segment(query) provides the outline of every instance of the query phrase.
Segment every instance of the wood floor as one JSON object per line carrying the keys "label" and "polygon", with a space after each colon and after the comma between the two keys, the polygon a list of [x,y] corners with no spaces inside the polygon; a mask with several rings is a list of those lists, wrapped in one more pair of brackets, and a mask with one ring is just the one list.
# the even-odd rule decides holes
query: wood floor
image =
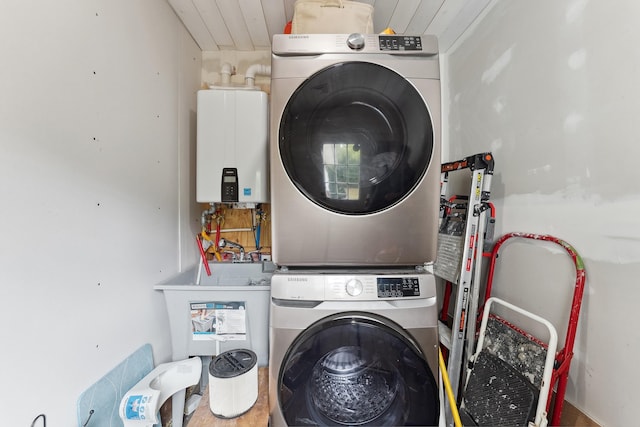
{"label": "wood floor", "polygon": [[560,423],[561,421],[561,426],[586,427],[600,427],[600,425],[591,419],[576,408],[568,402],[565,401],[563,408]]}
{"label": "wood floor", "polygon": [[[258,376],[259,380],[259,389],[257,402],[248,412],[239,417],[231,419],[223,419],[216,417],[211,413],[209,405],[209,393],[208,386],[205,392],[196,411],[191,415],[186,427],[258,427],[267,426],[268,422],[269,409],[268,402],[268,368],[259,368]],[[563,409],[561,420],[561,426],[574,427],[600,427],[600,426],[569,403],[565,402]]]}

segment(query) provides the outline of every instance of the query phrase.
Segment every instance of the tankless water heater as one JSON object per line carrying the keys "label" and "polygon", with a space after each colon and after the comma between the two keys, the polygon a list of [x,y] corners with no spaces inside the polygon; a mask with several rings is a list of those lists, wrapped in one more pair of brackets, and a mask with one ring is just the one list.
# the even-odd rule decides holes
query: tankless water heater
{"label": "tankless water heater", "polygon": [[267,94],[259,90],[233,87],[232,88],[200,90],[197,95],[197,126],[196,201],[202,203],[263,203],[269,201],[268,162],[268,107]]}

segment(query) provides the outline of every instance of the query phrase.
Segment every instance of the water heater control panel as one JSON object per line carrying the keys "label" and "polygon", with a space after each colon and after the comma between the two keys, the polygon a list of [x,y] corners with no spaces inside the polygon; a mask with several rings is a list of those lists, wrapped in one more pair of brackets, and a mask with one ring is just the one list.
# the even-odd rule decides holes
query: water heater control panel
{"label": "water heater control panel", "polygon": [[223,168],[222,174],[221,185],[221,196],[222,202],[238,202],[238,177],[237,168]]}

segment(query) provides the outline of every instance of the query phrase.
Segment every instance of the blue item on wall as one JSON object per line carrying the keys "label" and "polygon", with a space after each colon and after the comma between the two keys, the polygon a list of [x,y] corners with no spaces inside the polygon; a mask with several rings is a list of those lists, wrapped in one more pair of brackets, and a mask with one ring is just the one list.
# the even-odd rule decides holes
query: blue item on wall
{"label": "blue item on wall", "polygon": [[135,385],[150,372],[154,369],[151,344],[145,344],[119,364],[80,395],[77,402],[77,409],[78,427],[87,426],[124,426],[118,411],[122,397]]}

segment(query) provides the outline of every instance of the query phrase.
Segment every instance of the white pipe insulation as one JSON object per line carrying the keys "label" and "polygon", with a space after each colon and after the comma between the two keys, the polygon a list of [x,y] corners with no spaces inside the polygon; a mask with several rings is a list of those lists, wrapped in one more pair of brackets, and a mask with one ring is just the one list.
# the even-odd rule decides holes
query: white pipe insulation
{"label": "white pipe insulation", "polygon": [[252,64],[247,70],[245,74],[245,82],[247,86],[251,87],[255,86],[255,75],[262,75],[271,76],[271,66],[267,65],[257,64]]}

